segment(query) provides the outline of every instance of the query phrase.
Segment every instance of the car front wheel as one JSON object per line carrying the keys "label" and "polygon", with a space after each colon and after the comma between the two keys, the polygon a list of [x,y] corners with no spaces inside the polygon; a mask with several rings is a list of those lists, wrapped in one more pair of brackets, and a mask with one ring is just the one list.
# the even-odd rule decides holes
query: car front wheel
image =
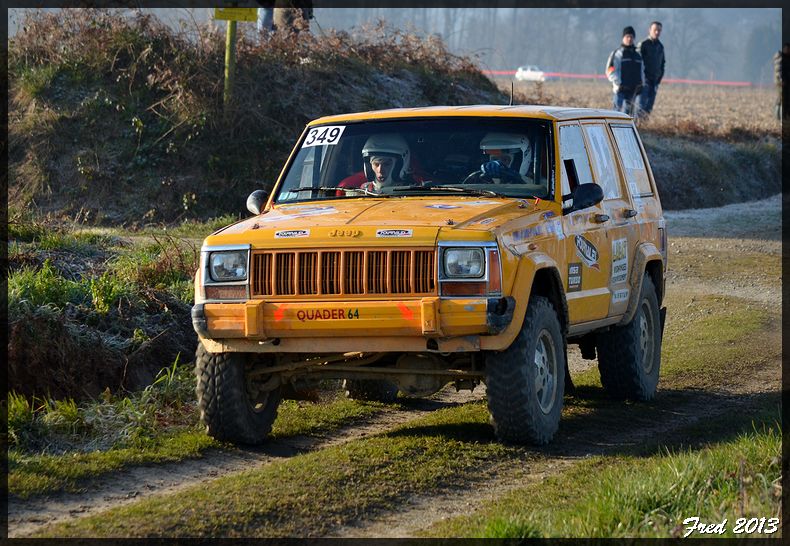
{"label": "car front wheel", "polygon": [[558,428],[563,405],[566,358],[564,341],[556,310],[547,298],[533,295],[530,299],[521,332],[507,350],[500,352],[491,352],[486,355],[486,384],[489,413],[497,436],[502,441],[518,444],[528,443],[540,445],[550,442]]}

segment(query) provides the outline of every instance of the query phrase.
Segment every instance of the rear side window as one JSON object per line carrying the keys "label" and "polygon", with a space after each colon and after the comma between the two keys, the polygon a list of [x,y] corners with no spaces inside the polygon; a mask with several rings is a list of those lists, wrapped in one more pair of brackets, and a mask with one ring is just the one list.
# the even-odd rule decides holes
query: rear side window
{"label": "rear side window", "polygon": [[605,199],[612,199],[620,197],[620,191],[611,144],[604,125],[600,124],[588,124],[584,125],[590,147],[594,165],[597,183],[602,187]]}
{"label": "rear side window", "polygon": [[641,151],[633,127],[612,126],[612,130],[618,145],[630,191],[635,196],[641,196],[650,195],[653,193]]}
{"label": "rear side window", "polygon": [[[560,127],[560,141],[562,172],[562,190],[564,198],[570,194],[577,184],[592,183],[593,181],[589,161],[585,147],[580,126],[576,125],[564,125]],[[575,170],[575,175],[572,171],[569,177],[569,171]]]}

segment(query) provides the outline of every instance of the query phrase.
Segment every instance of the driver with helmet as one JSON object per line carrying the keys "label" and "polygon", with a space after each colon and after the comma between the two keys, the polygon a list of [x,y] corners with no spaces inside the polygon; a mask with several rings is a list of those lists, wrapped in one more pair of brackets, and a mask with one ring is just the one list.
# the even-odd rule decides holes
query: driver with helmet
{"label": "driver with helmet", "polygon": [[[411,156],[409,147],[404,138],[396,134],[377,134],[369,137],[362,148],[363,166],[363,172],[348,177],[339,183],[338,187],[347,188],[358,188],[371,192],[379,193],[383,187],[395,185],[407,185],[416,183],[411,171]],[[353,195],[354,191],[347,191],[345,195]]]}
{"label": "driver with helmet", "polygon": [[524,135],[508,133],[487,133],[480,143],[480,149],[489,160],[481,165],[478,179],[490,179],[495,183],[524,183],[532,177],[528,174],[531,161],[531,148],[529,139]]}

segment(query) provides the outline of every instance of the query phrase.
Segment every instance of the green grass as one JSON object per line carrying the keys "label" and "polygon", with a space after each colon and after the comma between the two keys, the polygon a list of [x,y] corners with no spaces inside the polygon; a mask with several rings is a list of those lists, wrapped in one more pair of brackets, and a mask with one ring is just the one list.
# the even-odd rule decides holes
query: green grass
{"label": "green grass", "polygon": [[[667,320],[663,339],[660,389],[715,386],[725,381],[737,380],[736,370],[748,369],[757,360],[764,360],[773,356],[765,352],[765,336],[756,334],[770,330],[776,318],[768,311],[743,300],[721,296],[670,293],[664,303],[667,307]],[[601,387],[598,369],[594,367],[573,377],[574,384],[581,387]]]}
{"label": "green grass", "polygon": [[[132,465],[170,462],[199,457],[208,448],[236,449],[231,445],[218,442],[209,437],[197,423],[198,415],[193,400],[194,382],[185,381],[184,375],[193,373],[188,369],[177,372],[183,377],[170,383],[171,393],[167,392],[167,381],[161,381],[154,387],[158,395],[135,395],[114,401],[104,401],[78,406],[71,401],[38,401],[39,406],[13,393],[9,394],[9,427],[12,447],[9,451],[8,493],[24,498],[60,490],[77,491],[87,486],[93,479]],[[320,404],[299,402],[287,400],[282,403],[271,434],[272,439],[299,435],[327,434],[386,409],[385,405],[337,398]],[[26,444],[46,445],[71,446],[57,454],[36,452],[25,449]],[[168,399],[182,399],[182,403],[167,411]],[[86,452],[92,446],[101,447]]]}
{"label": "green grass", "polygon": [[[776,517],[780,512],[781,436],[775,406],[734,439],[712,444],[698,450],[663,451],[648,457],[621,456],[595,457],[578,463],[565,473],[551,477],[543,482],[513,491],[494,502],[487,504],[474,514],[438,523],[425,532],[425,536],[450,536],[495,538],[558,537],[657,537],[680,536],[685,532],[682,523],[687,517],[698,516],[702,522],[717,523],[728,518],[728,536],[735,536],[732,531],[737,517]],[[743,425],[746,418],[727,416],[731,432]]]}
{"label": "green grass", "polygon": [[170,462],[199,457],[204,450],[211,447],[220,447],[220,444],[209,437],[196,426],[177,432],[162,434],[150,439],[138,442],[135,446],[86,453],[71,452],[60,455],[30,454],[14,449],[8,451],[9,472],[8,477],[8,493],[22,498],[59,491],[80,491],[93,479],[132,465]]}
{"label": "green grass", "polygon": [[27,267],[9,273],[8,280],[8,296],[9,314],[13,315],[13,310],[24,305],[31,307],[51,306],[57,308],[63,308],[69,303],[79,303],[85,301],[88,297],[88,290],[85,284],[66,279],[59,274],[52,265],[48,259],[39,270]]}
{"label": "green grass", "polygon": [[319,536],[334,526],[379,509],[392,508],[410,495],[452,485],[478,476],[481,468],[500,460],[516,457],[523,450],[504,446],[494,441],[485,405],[470,404],[460,407],[440,410],[384,434],[353,441],[343,445],[301,455],[254,470],[228,476],[174,495],[145,499],[131,506],[111,510],[102,514],[47,528],[42,534],[52,536],[185,536]]}

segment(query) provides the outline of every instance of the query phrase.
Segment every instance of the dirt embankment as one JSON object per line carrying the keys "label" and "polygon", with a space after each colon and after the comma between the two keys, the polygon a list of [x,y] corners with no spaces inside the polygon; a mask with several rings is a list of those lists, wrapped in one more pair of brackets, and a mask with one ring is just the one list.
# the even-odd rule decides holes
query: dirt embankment
{"label": "dirt embankment", "polygon": [[23,23],[24,28],[9,44],[9,204],[16,208],[30,208],[81,222],[130,226],[243,213],[246,197],[253,189],[270,189],[306,122],[324,115],[408,106],[479,104],[504,104],[508,101],[469,59],[450,54],[441,40],[382,27],[348,33],[301,34],[298,40],[279,33],[263,44],[244,41],[238,44],[234,101],[226,111],[223,107],[224,35],[203,27],[192,28],[192,36],[172,30],[150,16],[125,17],[108,10],[63,10],[57,13],[40,13]]}
{"label": "dirt embankment", "polygon": [[[705,439],[683,437],[683,429],[734,412],[748,413],[760,408],[767,398],[779,392],[781,383],[780,352],[781,343],[778,322],[755,343],[764,348],[747,367],[738,366],[714,384],[695,384],[693,378],[683,378],[681,384],[691,384],[690,388],[665,382],[651,412],[637,418],[619,403],[592,400],[595,410],[583,416],[584,423],[565,421],[552,445],[536,450],[525,448],[525,458],[481,466],[475,479],[402,500],[395,509],[371,512],[344,519],[330,534],[339,537],[386,537],[410,536],[445,518],[465,514],[483,502],[517,487],[523,487],[564,471],[588,455],[624,453],[659,440],[665,445],[677,445]],[[97,479],[81,494],[64,494],[22,501],[12,498],[9,508],[11,536],[23,536],[53,522],[82,516],[123,504],[131,504],[144,497],[174,493],[253,466],[259,467],[308,450],[321,450],[327,446],[382,432],[436,408],[484,399],[484,393],[477,389],[473,394],[444,392],[434,401],[416,402],[411,410],[391,412],[371,419],[366,424],[339,431],[332,440],[301,438],[278,442],[258,451],[211,452],[199,461],[131,469]],[[780,316],[780,278],[768,269],[745,279],[738,269],[739,254],[758,254],[775,257],[781,255],[780,227],[781,197],[776,197],[745,205],[667,213],[671,248],[667,291],[687,295],[692,303],[697,296],[732,297],[768,310],[772,316]],[[670,308],[669,315],[680,317],[689,310]],[[573,368],[575,374],[592,365],[586,360],[584,365]],[[312,535],[310,529],[304,529],[304,536]]]}

